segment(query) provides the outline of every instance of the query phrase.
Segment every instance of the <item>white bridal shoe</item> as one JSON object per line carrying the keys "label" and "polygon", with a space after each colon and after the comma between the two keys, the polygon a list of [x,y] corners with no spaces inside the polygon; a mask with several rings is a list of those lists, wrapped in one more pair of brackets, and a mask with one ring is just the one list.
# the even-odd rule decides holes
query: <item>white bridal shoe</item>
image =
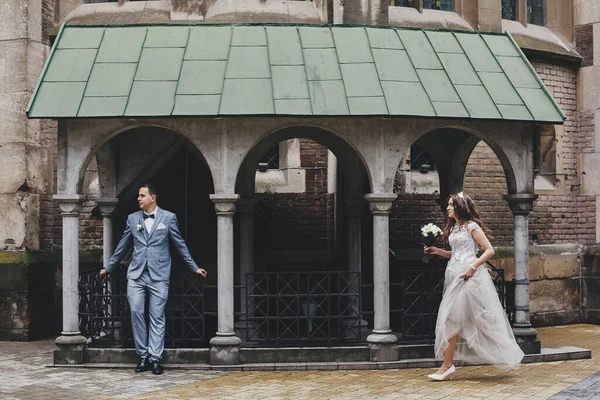
{"label": "white bridal shoe", "polygon": [[453,365],[447,370],[441,374],[431,374],[427,376],[432,380],[439,381],[444,381],[449,376],[451,380],[452,379],[452,375],[456,370],[455,366]]}

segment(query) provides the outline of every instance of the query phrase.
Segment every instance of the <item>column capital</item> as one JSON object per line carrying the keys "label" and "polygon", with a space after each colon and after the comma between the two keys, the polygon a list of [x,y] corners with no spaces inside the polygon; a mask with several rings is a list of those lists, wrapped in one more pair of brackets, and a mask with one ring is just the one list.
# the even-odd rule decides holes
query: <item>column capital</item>
{"label": "column capital", "polygon": [[95,199],[95,201],[99,207],[101,211],[103,217],[107,218],[111,217],[113,213],[115,210],[116,206],[119,202],[119,198],[97,198],[99,199]]}
{"label": "column capital", "polygon": [[362,216],[364,209],[365,199],[357,197],[358,198],[350,198],[345,201],[345,209],[347,216],[352,217],[358,217]]}
{"label": "column capital", "polygon": [[236,210],[240,215],[245,216],[249,216],[254,214],[255,207],[258,202],[258,198],[248,197],[239,198],[236,205]]}
{"label": "column capital", "polygon": [[368,193],[364,197],[369,203],[372,214],[377,215],[388,215],[390,212],[394,201],[397,197],[397,194],[393,193]]}
{"label": "column capital", "polygon": [[217,215],[234,215],[236,210],[236,203],[240,198],[240,196],[236,194],[220,193],[216,194],[210,194],[209,197],[213,201],[215,209]]}
{"label": "column capital", "polygon": [[539,196],[535,194],[509,194],[502,197],[507,201],[510,208],[514,215],[528,215],[533,209],[533,203]]}
{"label": "column capital", "polygon": [[64,216],[78,216],[80,212],[82,200],[82,196],[75,194],[57,194],[53,196],[54,200],[58,202],[61,213]]}

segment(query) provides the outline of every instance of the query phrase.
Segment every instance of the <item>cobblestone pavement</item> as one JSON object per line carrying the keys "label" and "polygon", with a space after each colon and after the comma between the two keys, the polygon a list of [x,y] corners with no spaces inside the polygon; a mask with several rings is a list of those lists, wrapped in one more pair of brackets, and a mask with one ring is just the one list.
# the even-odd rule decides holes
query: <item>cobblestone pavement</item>
{"label": "cobblestone pavement", "polygon": [[208,399],[483,399],[545,399],[553,397],[558,400],[571,399],[600,399],[600,326],[588,325],[572,325],[561,327],[540,328],[538,332],[544,347],[575,346],[592,349],[592,359],[545,363],[527,364],[515,371],[504,373],[489,366],[458,368],[453,381],[431,382],[425,377],[435,369],[376,370],[350,371],[238,372],[167,370],[164,375],[156,377],[148,373],[136,374],[130,369],[98,369],[46,368],[51,362],[53,342],[14,343],[0,342],[0,400],[23,399]]}

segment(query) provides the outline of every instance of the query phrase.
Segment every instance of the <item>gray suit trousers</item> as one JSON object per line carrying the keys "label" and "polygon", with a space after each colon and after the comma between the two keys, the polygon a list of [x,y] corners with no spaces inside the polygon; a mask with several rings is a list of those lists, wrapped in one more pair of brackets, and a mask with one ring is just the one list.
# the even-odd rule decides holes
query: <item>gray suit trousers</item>
{"label": "gray suit trousers", "polygon": [[[128,279],[127,295],[131,313],[132,327],[137,354],[142,358],[148,357],[152,361],[157,360],[161,360],[164,347],[164,341],[166,321],[165,316],[165,309],[168,297],[169,285],[169,281],[152,281],[147,269],[136,279]],[[147,294],[149,307],[150,331],[148,332],[145,315],[145,303]]]}

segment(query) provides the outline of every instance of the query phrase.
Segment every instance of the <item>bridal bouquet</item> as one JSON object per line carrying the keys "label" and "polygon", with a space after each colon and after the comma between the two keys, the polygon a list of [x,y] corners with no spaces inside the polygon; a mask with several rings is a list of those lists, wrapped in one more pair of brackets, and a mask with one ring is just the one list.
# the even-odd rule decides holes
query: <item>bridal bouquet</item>
{"label": "bridal bouquet", "polygon": [[[421,232],[423,239],[423,244],[427,247],[431,246],[436,244],[439,238],[443,234],[442,230],[435,224],[430,223],[425,225],[421,228]],[[423,258],[423,263],[429,263],[429,255],[425,254]]]}

